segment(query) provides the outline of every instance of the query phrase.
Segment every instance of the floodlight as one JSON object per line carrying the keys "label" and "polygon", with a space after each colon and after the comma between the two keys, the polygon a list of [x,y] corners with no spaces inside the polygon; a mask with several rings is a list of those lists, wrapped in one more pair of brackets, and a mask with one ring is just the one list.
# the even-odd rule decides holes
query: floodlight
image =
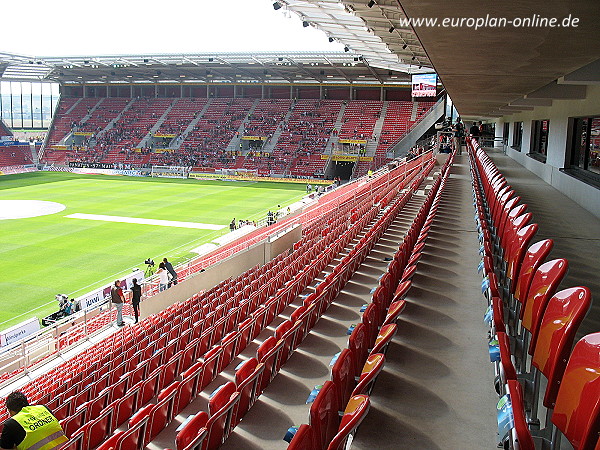
{"label": "floodlight", "polygon": [[371,8],[375,5],[375,1],[374,0],[370,0],[367,5],[370,9]]}
{"label": "floodlight", "polygon": [[308,21],[304,20],[302,24],[303,24],[303,28],[304,26],[305,28],[309,26],[310,25]]}
{"label": "floodlight", "polygon": [[391,26],[388,31],[390,32],[388,33],[393,33],[393,32],[395,29],[395,27],[393,26]]}
{"label": "floodlight", "polygon": [[345,52],[349,52],[351,50],[346,46],[345,45],[344,50]]}
{"label": "floodlight", "polygon": [[282,6],[280,2],[277,1],[273,3],[273,6],[274,10],[278,10],[282,8]]}
{"label": "floodlight", "polygon": [[334,38],[333,37],[329,37],[328,39],[330,43],[333,42],[334,42]]}
{"label": "floodlight", "polygon": [[402,47],[402,49],[406,49],[407,48],[407,44],[404,44]]}

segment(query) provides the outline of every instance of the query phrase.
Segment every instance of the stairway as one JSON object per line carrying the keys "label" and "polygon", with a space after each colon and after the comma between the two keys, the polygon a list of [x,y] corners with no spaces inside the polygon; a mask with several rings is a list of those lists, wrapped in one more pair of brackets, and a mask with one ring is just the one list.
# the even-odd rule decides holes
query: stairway
{"label": "stairway", "polygon": [[104,129],[103,129],[97,133],[93,143],[91,141],[90,143],[90,147],[94,147],[96,142],[99,137],[100,137],[106,132],[114,127],[115,123],[117,123],[125,112],[131,108],[135,101],[134,97],[129,102],[117,116],[106,125]]}
{"label": "stairway", "polygon": [[263,152],[267,152],[272,153],[280,137],[284,130],[284,123],[287,123],[291,115],[294,110],[294,105],[291,105],[290,109],[288,110],[286,114],[269,140],[265,144],[262,149]]}
{"label": "stairway", "polygon": [[147,146],[152,137],[158,130],[165,120],[167,116],[176,104],[179,99],[175,98],[161,116],[152,127],[143,139],[139,143],[137,147],[139,148],[143,148]]}
{"label": "stairway", "polygon": [[253,103],[250,109],[243,120],[238,128],[237,132],[231,140],[225,150],[229,152],[238,151],[240,143],[243,136],[245,127],[249,120],[250,115],[253,113],[259,103],[260,99],[256,99]]}
{"label": "stairway", "polygon": [[328,153],[331,154],[332,143],[334,144],[338,142],[339,138],[339,133],[341,130],[343,123],[343,119],[345,112],[346,107],[348,102],[343,102],[337,117],[334,126],[334,130],[338,133],[331,133],[324,150],[324,153]]}
{"label": "stairway", "polygon": [[65,115],[69,115],[72,111],[83,99],[84,98],[80,98],[63,114]]}
{"label": "stairway", "polygon": [[185,140],[186,136],[191,132],[201,119],[212,103],[212,99],[209,99],[205,105],[195,118],[191,121],[183,132],[179,137],[174,139],[168,148],[176,150],[180,148],[182,144]]}
{"label": "stairway", "polygon": [[366,156],[374,156],[379,143],[379,140],[384,123],[387,112],[389,102],[385,101],[381,110],[380,117],[376,122],[373,130],[373,134],[378,140],[368,139],[366,147]]}

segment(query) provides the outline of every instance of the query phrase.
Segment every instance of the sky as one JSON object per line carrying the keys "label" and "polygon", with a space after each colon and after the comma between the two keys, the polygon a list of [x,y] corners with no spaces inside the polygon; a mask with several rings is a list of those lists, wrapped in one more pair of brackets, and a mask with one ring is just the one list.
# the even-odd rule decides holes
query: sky
{"label": "sky", "polygon": [[2,39],[0,43],[0,52],[20,54],[28,56],[76,56],[91,55],[180,53],[282,51],[343,51],[343,45],[336,43],[330,43],[324,33],[311,27],[304,28],[299,17],[292,13],[287,18],[282,9],[275,11],[272,6],[274,0],[119,0],[104,0],[100,2],[91,2],[68,0],[8,0],[2,4]]}

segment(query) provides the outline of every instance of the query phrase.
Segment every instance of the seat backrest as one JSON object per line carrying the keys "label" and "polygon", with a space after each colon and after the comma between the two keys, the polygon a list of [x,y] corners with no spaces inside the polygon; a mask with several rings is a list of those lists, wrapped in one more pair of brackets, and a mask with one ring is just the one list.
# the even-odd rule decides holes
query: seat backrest
{"label": "seat backrest", "polygon": [[[520,450],[535,450],[535,445],[530,431],[527,424],[525,417],[522,389],[520,384],[516,379],[507,380],[507,392],[510,396],[513,414],[513,428],[511,431],[511,439],[514,445],[510,448],[517,448]],[[518,443],[518,448],[515,444]]]}
{"label": "seat backrest", "polygon": [[127,421],[138,408],[138,401],[140,389],[140,386],[135,386],[127,391],[124,396],[115,400],[107,406],[114,408],[113,409],[114,412],[113,417],[113,429],[117,428]]}
{"label": "seat backrest", "polygon": [[112,433],[113,413],[113,409],[109,406],[101,413],[99,417],[86,424],[83,428],[85,429],[84,448],[92,449],[97,447]]}
{"label": "seat backrest", "polygon": [[388,324],[382,327],[379,332],[376,338],[373,348],[371,352],[374,353],[386,353],[388,345],[390,344],[397,331],[398,324],[392,323],[394,324]]}
{"label": "seat backrest", "polygon": [[516,283],[512,283],[511,288],[513,291],[515,297],[519,302],[523,303],[527,296],[531,284],[532,278],[535,272],[544,261],[552,249],[553,245],[553,241],[550,239],[546,239],[531,245],[524,256]]}
{"label": "seat backrest", "polygon": [[396,323],[400,314],[404,309],[406,305],[406,300],[400,299],[401,300],[396,300],[391,303],[387,311],[387,314],[383,323],[383,327],[384,326],[391,323]]}
{"label": "seat backrest", "polygon": [[147,379],[139,383],[140,391],[139,406],[147,404],[151,399],[157,395],[159,388],[159,384],[161,373],[160,369],[156,369],[154,372],[148,375]]}
{"label": "seat backrest", "polygon": [[146,445],[154,439],[171,421],[173,417],[173,410],[176,392],[175,389],[157,400],[156,405],[152,406],[149,415],[148,426],[146,430],[145,439]]}
{"label": "seat backrest", "polygon": [[223,349],[220,345],[214,345],[204,356],[204,368],[203,372],[200,386],[200,390],[204,389],[210,382],[215,379],[217,375],[221,357],[222,357]]}
{"label": "seat backrest", "polygon": [[341,351],[331,370],[332,375],[332,379],[337,390],[339,400],[341,405],[345,405],[349,399],[356,384],[355,377],[355,363],[352,351],[346,348]]}
{"label": "seat backrest", "polygon": [[564,374],[551,420],[566,437],[573,446],[579,450],[592,450],[598,439],[600,406],[600,333],[593,333],[584,337],[575,345]]}
{"label": "seat backrest", "polygon": [[337,395],[337,389],[332,381],[326,381],[313,402],[310,409],[310,425],[314,431],[316,448],[321,449],[325,448],[331,440],[336,434],[338,430],[340,422],[339,417],[340,404]]}
{"label": "seat backrest", "polygon": [[548,378],[548,383],[544,398],[544,405],[548,408],[553,408],[574,339],[579,326],[590,306],[591,300],[591,293],[587,287],[576,287],[563,290],[555,294],[549,301],[539,328],[537,343],[533,354],[532,365],[542,372]]}
{"label": "seat backrest", "polygon": [[202,376],[204,366],[203,362],[198,362],[194,364],[182,374],[182,379],[179,390],[178,401],[178,409],[181,410],[191,402],[197,395],[199,390],[200,380]]}
{"label": "seat backrest", "polygon": [[370,303],[367,307],[363,313],[362,318],[362,322],[365,326],[367,345],[370,349],[374,343],[376,337],[379,324],[378,318],[379,318],[378,310],[378,306],[374,303]]}
{"label": "seat backrest", "polygon": [[365,327],[363,323],[358,323],[355,327],[350,336],[349,335],[348,347],[352,352],[354,356],[355,366],[355,375],[359,376],[360,374],[368,353],[368,346]]}
{"label": "seat backrest", "polygon": [[383,368],[385,361],[385,355],[381,353],[373,353],[369,355],[363,367],[359,380],[351,395],[357,395],[362,394],[369,395],[373,387],[375,380]]}
{"label": "seat backrest", "polygon": [[144,448],[144,436],[148,420],[147,416],[133,426],[124,431],[120,431],[116,432],[97,448],[96,450],[141,450]]}
{"label": "seat backrest", "polygon": [[227,437],[233,424],[233,416],[234,408],[239,400],[239,392],[236,392],[236,385],[232,382],[228,382],[220,387],[212,394],[209,400],[209,410],[210,416],[207,424],[208,434],[203,447],[207,449],[217,449]]}
{"label": "seat backrest", "polygon": [[254,403],[258,395],[258,383],[264,370],[264,364],[257,361],[256,358],[251,358],[243,363],[241,367],[235,372],[235,383],[240,396],[234,421],[234,425],[236,425]]}
{"label": "seat backrest", "polygon": [[293,438],[288,445],[287,450],[314,450],[317,448],[315,443],[315,439],[313,430],[311,426],[307,424],[302,424],[298,429],[295,434]]}
{"label": "seat backrest", "polygon": [[60,424],[66,436],[71,436],[80,428],[85,424],[86,420],[87,411],[87,407],[84,405],[81,407],[68,417],[60,421]]}
{"label": "seat backrest", "polygon": [[258,361],[264,364],[264,369],[258,387],[260,393],[262,393],[266,387],[276,375],[279,369],[279,359],[285,343],[282,339],[277,341],[273,336],[271,336],[265,340],[257,350],[257,357]]}
{"label": "seat backrest", "polygon": [[346,450],[346,444],[350,436],[354,434],[356,430],[366,416],[370,408],[370,400],[368,396],[364,395],[354,395],[349,401],[344,411],[338,431],[331,441],[327,449],[330,450]]}
{"label": "seat backrest", "polygon": [[[519,272],[524,255],[531,241],[537,232],[539,226],[536,224],[530,224],[518,230],[511,242],[512,242],[511,250],[508,256],[506,274],[508,278],[514,281]],[[529,213],[519,217],[525,216]]]}
{"label": "seat backrest", "polygon": [[535,273],[533,277],[527,298],[525,302],[522,321],[522,326],[531,333],[530,348],[530,353],[532,353],[536,343],[540,323],[548,302],[555,292],[567,271],[568,263],[566,259],[555,259],[541,265]]}
{"label": "seat backrest", "polygon": [[206,427],[208,419],[208,415],[205,411],[200,411],[190,420],[189,420],[177,434],[175,439],[176,449],[179,450],[190,450],[195,449],[200,446],[206,437],[208,431]]}

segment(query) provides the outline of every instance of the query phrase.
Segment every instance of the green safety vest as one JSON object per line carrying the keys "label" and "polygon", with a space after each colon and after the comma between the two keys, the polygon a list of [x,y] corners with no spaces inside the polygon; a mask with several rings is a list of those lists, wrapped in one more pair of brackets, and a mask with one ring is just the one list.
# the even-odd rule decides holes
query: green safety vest
{"label": "green safety vest", "polygon": [[52,450],[68,440],[63,431],[58,421],[49,411],[45,406],[26,406],[21,409],[21,411],[12,417],[15,420],[22,426],[26,433],[24,440],[16,446],[18,450]]}

